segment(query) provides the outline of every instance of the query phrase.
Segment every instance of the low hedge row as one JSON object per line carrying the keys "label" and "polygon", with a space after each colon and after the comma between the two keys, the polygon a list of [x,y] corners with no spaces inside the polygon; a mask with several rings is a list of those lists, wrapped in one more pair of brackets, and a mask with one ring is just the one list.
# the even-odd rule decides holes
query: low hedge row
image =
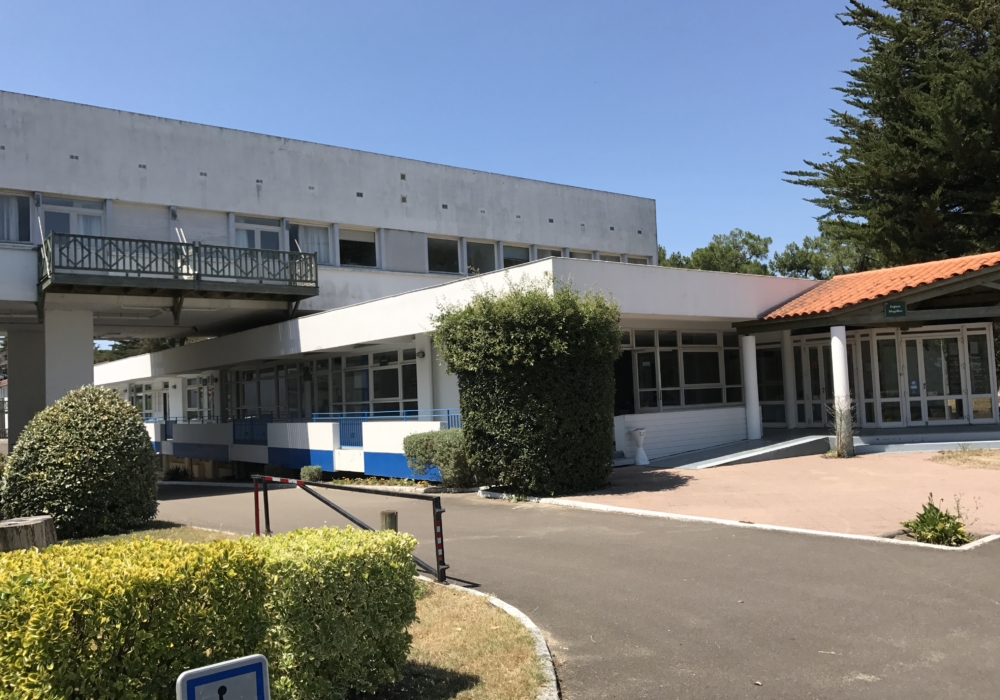
{"label": "low hedge row", "polygon": [[382,683],[393,680],[408,651],[410,638],[406,630],[416,615],[412,537],[392,532],[363,533],[354,529],[302,530],[268,538],[194,544],[148,539],[96,545],[54,546],[44,550],[0,554],[0,697],[38,700],[107,698],[111,699],[174,698],[174,682],[183,670],[258,652],[269,657],[274,700],[307,700],[344,697],[352,688],[368,693]]}

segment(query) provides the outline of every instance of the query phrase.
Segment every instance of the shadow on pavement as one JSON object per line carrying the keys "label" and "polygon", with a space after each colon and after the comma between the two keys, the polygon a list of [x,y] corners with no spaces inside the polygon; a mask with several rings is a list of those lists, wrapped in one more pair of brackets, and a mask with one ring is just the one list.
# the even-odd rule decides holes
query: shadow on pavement
{"label": "shadow on pavement", "polygon": [[605,488],[582,495],[615,494],[624,494],[642,492],[672,491],[684,486],[695,477],[690,474],[680,473],[676,471],[653,467],[630,466],[617,468],[613,470],[611,477],[611,484]]}
{"label": "shadow on pavement", "polygon": [[[229,485],[213,483],[199,484],[195,482],[190,484],[180,484],[158,485],[157,492],[158,500],[163,501],[190,499],[243,493],[253,495],[252,485]],[[294,486],[280,485],[269,485],[269,491],[294,488]]]}
{"label": "shadow on pavement", "polygon": [[349,696],[350,700],[408,700],[416,698],[423,700],[447,700],[455,697],[460,693],[476,686],[481,681],[478,676],[454,671],[430,665],[407,661],[402,667],[402,679],[390,685],[384,686],[374,694],[365,694],[357,693]]}

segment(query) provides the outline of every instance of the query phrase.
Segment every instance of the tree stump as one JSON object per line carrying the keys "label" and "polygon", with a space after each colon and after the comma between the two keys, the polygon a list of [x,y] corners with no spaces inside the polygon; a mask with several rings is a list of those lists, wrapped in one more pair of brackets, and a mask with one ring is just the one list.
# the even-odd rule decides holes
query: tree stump
{"label": "tree stump", "polygon": [[50,515],[23,517],[0,521],[0,552],[28,549],[35,547],[41,550],[48,546],[57,542],[57,537],[54,522]]}

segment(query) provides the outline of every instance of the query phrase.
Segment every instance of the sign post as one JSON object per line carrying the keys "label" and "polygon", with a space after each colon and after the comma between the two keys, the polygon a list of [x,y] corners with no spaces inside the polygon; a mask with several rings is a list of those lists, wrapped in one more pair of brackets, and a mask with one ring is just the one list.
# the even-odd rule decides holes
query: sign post
{"label": "sign post", "polygon": [[179,676],[176,683],[176,700],[270,700],[268,668],[267,659],[259,654],[186,671]]}

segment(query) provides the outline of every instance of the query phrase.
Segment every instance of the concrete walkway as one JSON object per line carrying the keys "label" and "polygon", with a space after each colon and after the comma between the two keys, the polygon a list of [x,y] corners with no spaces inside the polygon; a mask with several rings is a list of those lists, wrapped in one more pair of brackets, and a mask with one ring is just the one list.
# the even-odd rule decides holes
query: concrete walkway
{"label": "concrete walkway", "polygon": [[858,456],[844,461],[815,455],[699,470],[662,469],[627,467],[614,470],[611,488],[572,499],[640,509],[850,534],[882,535],[899,529],[901,521],[914,517],[931,492],[954,512],[954,497],[961,496],[963,506],[976,521],[970,529],[978,534],[1000,534],[1000,471],[957,467],[931,461],[936,453],[885,453]]}
{"label": "concrete walkway", "polygon": [[[469,494],[443,496],[446,554],[454,577],[475,583],[525,612],[543,629],[549,641],[567,700],[782,698],[790,700],[868,698],[909,700],[993,698],[1000,680],[1000,644],[996,632],[1000,617],[1000,545],[960,553],[585,511],[538,504],[488,501]],[[159,517],[189,524],[253,532],[253,497],[251,492],[187,486],[163,488]],[[341,493],[335,501],[369,522],[377,522],[379,509],[398,509],[401,526],[422,539],[421,550],[429,556],[430,516],[425,504],[376,496]],[[340,521],[331,511],[299,490],[283,490],[272,494],[273,523],[278,530]]]}

